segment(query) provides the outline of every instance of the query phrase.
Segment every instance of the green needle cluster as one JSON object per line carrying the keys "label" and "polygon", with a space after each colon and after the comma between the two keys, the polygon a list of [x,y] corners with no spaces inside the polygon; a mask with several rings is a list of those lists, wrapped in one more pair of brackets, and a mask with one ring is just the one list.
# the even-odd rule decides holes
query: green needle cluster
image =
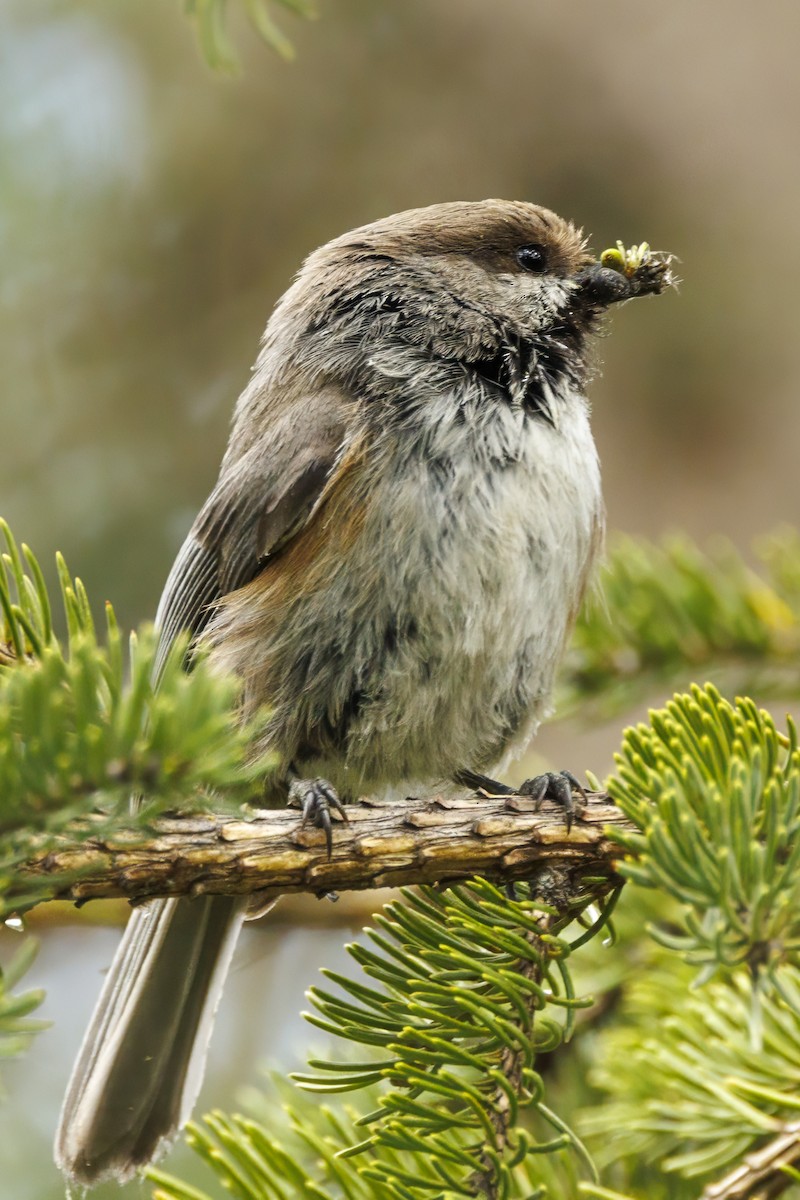
{"label": "green needle cluster", "polygon": [[43,855],[68,825],[71,839],[111,836],[116,828],[130,825],[130,796],[137,794],[141,822],[168,809],[206,807],[235,804],[255,794],[268,763],[246,762],[249,733],[237,721],[235,709],[236,683],[214,673],[200,656],[189,674],[184,668],[186,641],[175,644],[160,672],[158,690],[154,686],[156,635],[148,628],[125,643],[109,605],[103,639],[99,640],[84,587],[57,560],[68,635],[64,643],[56,637],[50,604],[39,564],[27,546],[19,550],[6,525],[0,523],[7,550],[0,558],[0,919],[46,898],[55,884],[19,876],[18,867],[35,854]]}
{"label": "green needle cluster", "polygon": [[789,719],[786,735],[779,732],[770,716],[747,698],[729,704],[711,684],[674,698],[664,709],[651,713],[649,722],[626,731],[609,791],[617,804],[637,825],[639,832],[618,837],[632,857],[622,870],[630,879],[674,897],[681,904],[682,929],[653,929],[654,937],[702,968],[701,983],[719,970],[747,965],[753,974],[773,971],[787,960],[796,960],[800,946],[800,753],[795,726]]}
{"label": "green needle cluster", "polygon": [[[291,1138],[303,1137],[307,1164],[301,1180],[292,1176],[280,1142],[252,1119],[215,1114],[190,1129],[190,1141],[234,1194],[246,1200],[261,1196],[360,1197],[445,1200],[476,1193],[501,1198],[533,1194],[534,1160],[571,1148],[586,1174],[594,1178],[594,1168],[578,1138],[546,1103],[537,1057],[555,1050],[572,1035],[576,1013],[591,1002],[575,997],[567,964],[573,943],[559,934],[578,912],[560,913],[535,898],[524,885],[515,900],[480,879],[468,887],[408,891],[378,914],[364,941],[347,947],[360,972],[356,978],[323,970],[336,990],[314,987],[308,992],[315,1011],[306,1017],[313,1026],[360,1047],[360,1058],[310,1059],[311,1072],[292,1077],[307,1093],[367,1092],[372,1104],[368,1111],[350,1112],[337,1128],[330,1110],[310,1121],[290,1116]],[[161,1200],[199,1200],[178,1182],[158,1171],[151,1173]]]}

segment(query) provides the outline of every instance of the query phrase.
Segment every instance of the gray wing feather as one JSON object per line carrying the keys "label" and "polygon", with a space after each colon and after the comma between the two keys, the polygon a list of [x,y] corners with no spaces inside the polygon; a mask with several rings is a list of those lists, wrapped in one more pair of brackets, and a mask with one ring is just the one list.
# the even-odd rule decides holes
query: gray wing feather
{"label": "gray wing feather", "polygon": [[183,631],[189,631],[194,639],[202,630],[210,607],[219,598],[218,564],[216,555],[198,543],[191,532],[178,553],[163,590],[156,617],[156,623],[159,633],[159,641],[154,671],[155,682],[160,678],[165,659],[176,637]]}
{"label": "gray wing feather", "polygon": [[[257,574],[268,567],[269,560],[304,525],[338,457],[346,431],[343,421],[328,420],[301,442],[295,426],[295,451],[289,454],[283,429],[251,446],[240,459],[226,462],[221,477],[194,523],[170,571],[157,610],[156,622],[160,635],[156,669],[157,680],[173,641],[180,632],[187,631],[196,640],[210,618],[217,600],[249,582]],[[276,462],[271,443],[276,442],[280,452]]]}

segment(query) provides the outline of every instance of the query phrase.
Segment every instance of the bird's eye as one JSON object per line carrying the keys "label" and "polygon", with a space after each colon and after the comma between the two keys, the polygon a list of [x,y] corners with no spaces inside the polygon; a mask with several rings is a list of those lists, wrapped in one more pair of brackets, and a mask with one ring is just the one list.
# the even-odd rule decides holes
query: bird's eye
{"label": "bird's eye", "polygon": [[535,273],[541,273],[546,269],[547,263],[547,256],[545,248],[540,244],[530,244],[518,248],[516,252],[516,259],[520,266],[527,271]]}

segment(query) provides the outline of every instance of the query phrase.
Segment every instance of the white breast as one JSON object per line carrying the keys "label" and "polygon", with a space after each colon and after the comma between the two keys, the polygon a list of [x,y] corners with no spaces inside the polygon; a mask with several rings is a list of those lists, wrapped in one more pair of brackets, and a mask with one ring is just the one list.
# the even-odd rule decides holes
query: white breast
{"label": "white breast", "polygon": [[599,468],[584,399],[578,396],[559,397],[557,428],[516,406],[483,403],[467,414],[442,395],[429,406],[421,436],[410,442],[407,428],[393,449],[386,444],[354,565],[365,585],[361,614],[353,612],[353,595],[328,596],[329,603],[345,605],[340,619],[360,628],[348,650],[367,697],[349,731],[346,760],[315,765],[352,792],[391,784],[439,781],[460,767],[487,768],[528,739],[546,711],[556,669],[599,544],[602,518]]}

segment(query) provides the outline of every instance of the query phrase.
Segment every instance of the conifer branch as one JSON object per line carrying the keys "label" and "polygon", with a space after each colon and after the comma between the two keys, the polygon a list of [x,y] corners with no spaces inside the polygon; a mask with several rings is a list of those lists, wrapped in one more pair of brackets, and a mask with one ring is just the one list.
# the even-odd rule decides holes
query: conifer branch
{"label": "conifer branch", "polygon": [[603,792],[589,793],[584,813],[567,834],[561,810],[548,802],[539,813],[528,796],[494,797],[466,794],[451,798],[410,799],[393,804],[347,806],[348,820],[334,823],[332,856],[327,857],[323,831],[303,826],[295,810],[258,810],[249,819],[207,813],[157,819],[149,827],[91,835],[91,818],[80,821],[79,837],[71,838],[68,831],[41,856],[33,855],[19,873],[22,884],[38,894],[49,888],[49,897],[83,902],[96,898],[124,897],[138,903],[153,897],[210,894],[257,894],[259,904],[287,893],[317,893],[463,880],[479,875],[501,884],[539,877],[545,891],[586,889],[586,877],[593,877],[598,896],[615,884],[615,862],[621,851],[603,832],[608,824],[633,829]]}

